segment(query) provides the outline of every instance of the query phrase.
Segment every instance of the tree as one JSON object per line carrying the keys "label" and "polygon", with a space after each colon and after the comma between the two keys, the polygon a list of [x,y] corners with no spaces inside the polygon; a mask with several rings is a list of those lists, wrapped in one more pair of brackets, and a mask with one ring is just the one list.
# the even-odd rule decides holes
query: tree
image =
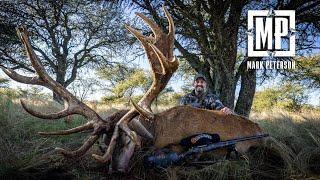
{"label": "tree", "polygon": [[113,87],[112,91],[115,96],[119,98],[122,97],[124,97],[127,93],[127,97],[131,97],[131,96],[134,92],[134,90],[142,86],[147,83],[147,78],[143,70],[139,70],[139,69],[129,75],[129,76],[126,80],[122,81],[120,81]]}
{"label": "tree", "polygon": [[310,88],[320,88],[320,55],[316,55],[316,56],[309,57],[305,57],[297,58],[296,62],[297,64],[297,68],[292,70],[283,72],[284,78],[283,76],[283,81],[288,81],[301,84],[306,86]]}
{"label": "tree", "polygon": [[281,86],[276,87],[272,88],[268,88],[262,91],[256,93],[255,96],[254,100],[253,107],[256,111],[269,110],[275,108],[284,109],[290,111],[300,111],[307,99],[307,95],[305,95],[305,88],[297,84],[287,83],[286,83]]}
{"label": "tree", "polygon": [[[320,26],[319,20],[320,4],[319,0],[311,1],[277,1],[270,3],[266,1],[262,2],[241,0],[239,1],[216,1],[212,0],[202,1],[184,1],[180,0],[166,1],[133,0],[133,4],[144,11],[165,29],[166,24],[163,17],[159,15],[159,9],[164,3],[169,10],[175,21],[177,37],[176,37],[175,46],[189,64],[196,72],[204,74],[208,80],[208,85],[211,90],[219,96],[224,104],[230,108],[234,108],[237,113],[247,116],[250,111],[255,91],[256,83],[256,71],[252,70],[247,71],[245,67],[248,57],[243,59],[240,66],[236,66],[236,62],[238,50],[246,44],[246,14],[249,9],[267,9],[271,8],[278,9],[289,9],[296,10],[296,25],[299,33],[298,50],[310,49],[315,48],[315,42],[309,41],[319,32]],[[239,96],[235,108],[234,106],[236,87],[241,80]],[[256,60],[261,60],[261,58],[256,58]]]}
{"label": "tree", "polygon": [[[40,57],[43,64],[56,81],[65,87],[69,86],[76,78],[80,68],[88,67],[88,65],[92,65],[107,64],[112,66],[113,62],[107,58],[114,54],[126,44],[126,34],[123,27],[124,21],[119,8],[114,8],[111,3],[94,2],[84,1],[36,1],[2,1],[0,7],[0,17],[2,21],[1,27],[7,28],[7,32],[2,32],[2,36],[9,37],[1,40],[0,54],[1,64],[14,69],[22,69],[30,72],[34,72],[27,63],[21,47],[21,43],[17,43],[15,39],[11,40],[14,32],[13,27],[22,25],[27,27],[31,35],[32,43],[33,48]],[[54,94],[54,99],[58,100],[60,98]]]}
{"label": "tree", "polygon": [[74,95],[82,102],[88,98],[88,96],[93,94],[101,85],[99,81],[95,78],[90,78],[78,77],[69,87],[69,88]]}
{"label": "tree", "polygon": [[111,96],[107,96],[106,99],[110,99],[111,97],[111,100],[117,99],[125,97],[131,97],[135,91],[139,90],[145,91],[145,89],[144,88],[148,86],[148,83],[150,85],[151,78],[147,76],[143,70],[122,65],[119,64],[112,69],[100,69],[97,74],[103,79],[110,83],[107,87],[106,89],[110,94],[111,92]]}
{"label": "tree", "polygon": [[279,91],[275,88],[269,88],[262,91],[256,92],[255,95],[253,103],[253,109],[257,111],[259,111],[271,109],[274,107],[277,102],[279,94]]}

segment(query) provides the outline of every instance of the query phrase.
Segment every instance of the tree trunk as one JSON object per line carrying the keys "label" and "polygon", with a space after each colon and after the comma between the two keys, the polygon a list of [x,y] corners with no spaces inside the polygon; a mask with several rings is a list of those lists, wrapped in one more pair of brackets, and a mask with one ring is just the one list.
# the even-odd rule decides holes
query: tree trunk
{"label": "tree trunk", "polygon": [[[65,71],[58,70],[56,76],[56,82],[57,82],[63,86],[64,87],[66,87],[65,79],[65,75],[66,75]],[[63,99],[57,94],[53,92],[53,100],[61,104],[64,104]]]}
{"label": "tree trunk", "polygon": [[245,70],[241,75],[241,87],[236,105],[235,110],[236,113],[248,117],[250,113],[252,105],[255,92],[256,88],[256,71],[254,70]]}
{"label": "tree trunk", "polygon": [[225,106],[230,107],[228,108],[232,109],[234,108],[235,90],[234,82],[233,78],[225,78],[222,83],[222,86],[220,94],[220,98],[222,102],[223,102]]}
{"label": "tree trunk", "polygon": [[[210,51],[212,55],[209,60],[210,67],[206,67],[210,70],[211,83],[209,84],[213,84],[211,91],[217,95],[220,99],[224,105],[232,109],[234,108],[235,90],[236,85],[234,83],[234,68],[236,57],[237,51],[233,50],[234,44],[227,41],[222,41],[218,43],[223,47],[221,48],[214,48]],[[222,35],[218,36],[222,40]],[[237,37],[232,37],[235,39]],[[216,38],[214,39],[220,39]]]}

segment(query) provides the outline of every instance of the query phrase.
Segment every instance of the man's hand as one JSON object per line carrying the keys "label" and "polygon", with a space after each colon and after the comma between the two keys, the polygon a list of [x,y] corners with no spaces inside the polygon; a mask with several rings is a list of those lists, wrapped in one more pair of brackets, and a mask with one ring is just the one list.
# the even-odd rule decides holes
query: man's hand
{"label": "man's hand", "polygon": [[226,114],[228,115],[229,114],[234,114],[234,113],[230,108],[226,107],[223,108],[219,111],[221,111]]}

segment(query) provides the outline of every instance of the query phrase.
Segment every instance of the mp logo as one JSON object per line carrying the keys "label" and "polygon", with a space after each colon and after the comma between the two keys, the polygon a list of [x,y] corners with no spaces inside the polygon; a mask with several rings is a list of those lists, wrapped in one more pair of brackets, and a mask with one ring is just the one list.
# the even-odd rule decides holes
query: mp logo
{"label": "mp logo", "polygon": [[248,56],[251,57],[291,57],[295,56],[295,10],[249,10],[248,13],[248,32],[247,30],[248,38]]}

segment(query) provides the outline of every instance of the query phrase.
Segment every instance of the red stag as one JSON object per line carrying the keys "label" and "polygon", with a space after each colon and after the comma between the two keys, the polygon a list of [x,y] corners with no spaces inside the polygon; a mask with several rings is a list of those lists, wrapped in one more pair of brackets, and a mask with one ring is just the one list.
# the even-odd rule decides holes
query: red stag
{"label": "red stag", "polygon": [[[240,137],[263,134],[259,126],[246,118],[235,115],[226,115],[218,111],[204,110],[186,106],[178,106],[157,114],[153,114],[151,108],[151,104],[159,94],[165,87],[175,71],[177,70],[179,63],[177,59],[173,54],[174,38],[174,24],[172,18],[164,7],[164,11],[169,23],[168,29],[168,33],[164,33],[158,25],[140,13],[135,13],[152,29],[153,35],[147,37],[143,35],[135,29],[128,26],[126,27],[141,43],[146,53],[152,70],[153,82],[149,89],[137,104],[133,103],[133,107],[129,110],[121,110],[104,119],[99,116],[95,111],[85,104],[81,102],[65,88],[51,78],[46,72],[40,61],[31,46],[26,28],[17,28],[18,35],[26,50],[32,64],[38,76],[32,77],[23,76],[8,68],[1,67],[6,74],[14,80],[23,83],[35,85],[40,85],[50,89],[64,99],[65,109],[59,112],[50,114],[45,114],[32,109],[21,99],[21,103],[24,109],[32,115],[44,119],[57,119],[74,114],[78,114],[83,116],[88,119],[87,123],[81,126],[70,129],[53,132],[38,132],[42,135],[66,135],[92,129],[93,131],[89,137],[79,149],[73,151],[69,151],[61,148],[56,148],[57,151],[68,157],[78,157],[84,155],[103,134],[112,134],[112,136],[106,140],[107,149],[102,156],[94,154],[92,156],[100,162],[105,163],[109,162],[113,158],[117,141],[121,141],[123,145],[118,159],[117,170],[126,172],[129,161],[134,152],[135,147],[139,146],[141,142],[141,136],[145,137],[148,141],[152,141],[155,148],[161,148],[170,145],[178,144],[182,138],[199,133],[216,133],[220,135],[222,140],[230,139]],[[238,143],[236,147],[240,153],[246,152],[248,148],[262,142],[262,140],[256,140]]]}

